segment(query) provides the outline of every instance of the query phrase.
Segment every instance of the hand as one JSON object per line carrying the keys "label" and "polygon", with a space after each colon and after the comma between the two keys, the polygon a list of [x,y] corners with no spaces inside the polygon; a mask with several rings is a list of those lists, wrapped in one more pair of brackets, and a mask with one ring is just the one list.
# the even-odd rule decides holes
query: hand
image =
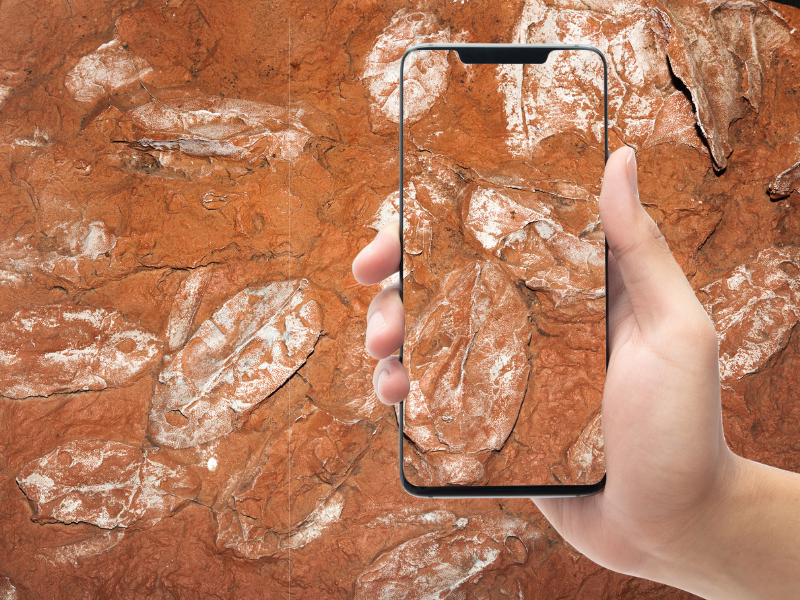
{"label": "hand", "polygon": [[[600,200],[600,216],[609,246],[609,361],[602,405],[607,481],[602,493],[585,498],[535,499],[536,505],[566,540],[592,560],[612,570],[662,582],[711,598],[788,598],[797,593],[800,552],[796,539],[800,532],[800,480],[798,476],[744,460],[732,453],[725,442],[722,424],[717,339],[714,327],[673,257],[662,234],[639,203],[634,152],[626,147],[613,153],[607,162]],[[396,285],[379,292],[368,311],[367,350],[379,360],[373,380],[378,398],[389,404],[398,403],[409,391],[409,379],[401,363],[390,355],[402,345],[405,320]],[[353,262],[353,274],[361,284],[375,284],[398,270],[400,258],[399,225],[395,222],[385,226]]]}
{"label": "hand", "polygon": [[[399,293],[399,283],[385,287],[371,302],[367,315],[366,347],[371,357],[380,359],[374,371],[373,382],[378,398],[386,404],[396,404],[403,400],[409,392],[410,384],[407,373],[397,356],[390,356],[402,346],[405,327],[405,315]],[[362,250],[353,262],[353,274],[357,281],[363,285],[375,284],[399,271],[400,257],[399,221],[393,221],[382,228],[372,242]]]}

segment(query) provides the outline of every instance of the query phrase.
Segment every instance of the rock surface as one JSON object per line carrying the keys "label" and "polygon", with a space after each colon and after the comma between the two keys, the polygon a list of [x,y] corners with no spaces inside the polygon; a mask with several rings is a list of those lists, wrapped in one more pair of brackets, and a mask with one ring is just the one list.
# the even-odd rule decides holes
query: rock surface
{"label": "rock surface", "polygon": [[[608,58],[610,146],[636,148],[641,197],[719,330],[725,439],[743,456],[799,472],[800,409],[795,397],[799,358],[800,120],[800,11],[789,3],[759,1],[695,3],[684,0],[453,2],[246,2],[90,0],[55,3],[44,12],[17,2],[0,6],[0,358],[0,598],[671,598],[689,598],[690,594],[601,569],[568,547],[528,500],[435,501],[408,497],[398,486],[397,415],[372,392],[373,361],[364,350],[365,315],[376,291],[352,280],[350,262],[398,208],[397,104],[399,59],[410,44],[433,42],[567,42],[595,44]],[[422,419],[405,452],[421,477],[485,481],[498,472],[519,479],[588,482],[602,474],[603,283],[591,275],[603,248],[597,206],[603,164],[598,87],[599,61],[587,66],[566,55],[534,67],[472,65],[420,53],[408,62],[410,127],[406,141],[407,282],[431,324],[482,317],[482,299],[439,288],[451,271],[464,278],[482,272],[484,293],[514,312],[485,320],[486,345],[470,359],[481,371],[496,348],[511,352],[508,365],[528,383],[494,396],[495,425],[469,434]],[[466,433],[471,425],[462,395],[452,394],[444,402]],[[419,383],[435,389],[444,361],[423,367]],[[516,436],[539,441],[533,452],[558,461],[529,461]],[[471,450],[456,459],[447,444]]]}
{"label": "rock surface", "polygon": [[[184,448],[211,441],[232,431],[238,419],[275,391],[305,362],[318,338],[322,319],[319,305],[310,294],[307,280],[274,282],[260,289],[247,289],[237,294],[198,327],[196,332],[181,349],[173,355],[160,373],[152,400],[148,429],[151,439],[161,447]],[[174,307],[183,300],[179,292]],[[179,315],[186,312],[184,308],[176,311]]]}
{"label": "rock surface", "polygon": [[[404,431],[420,452],[440,454],[428,468],[441,474],[434,477],[435,484],[457,483],[462,484],[484,482],[483,470],[478,464],[488,459],[490,451],[500,451],[514,427],[528,384],[530,369],[528,351],[531,335],[526,303],[505,272],[495,264],[486,262],[468,265],[451,273],[442,281],[439,293],[426,302],[428,308],[418,311],[411,286],[404,290],[411,322],[407,332],[404,357],[413,383],[405,404]],[[417,484],[432,483],[413,469]],[[425,462],[427,453],[419,457]]]}
{"label": "rock surface", "polygon": [[715,324],[720,342],[720,375],[724,386],[728,381],[741,379],[747,375],[759,371],[773,355],[778,354],[786,348],[791,333],[800,318],[800,253],[796,247],[773,248],[762,249],[754,261],[736,267],[728,277],[708,285],[701,290],[705,298],[705,306]]}
{"label": "rock surface", "polygon": [[10,319],[0,325],[0,359],[3,363],[0,391],[3,396],[16,399],[82,390],[99,390],[111,386],[129,385],[145,374],[148,369],[156,365],[160,357],[161,343],[155,335],[124,321],[119,313],[73,305],[53,305],[30,309],[21,309]]}
{"label": "rock surface", "polygon": [[150,526],[163,517],[171,515],[192,500],[199,490],[199,478],[184,467],[172,464],[156,451],[143,450],[115,442],[95,440],[79,440],[60,446],[45,456],[28,464],[16,478],[20,488],[35,505],[34,520],[39,522],[90,523],[104,529],[126,528],[140,524]]}

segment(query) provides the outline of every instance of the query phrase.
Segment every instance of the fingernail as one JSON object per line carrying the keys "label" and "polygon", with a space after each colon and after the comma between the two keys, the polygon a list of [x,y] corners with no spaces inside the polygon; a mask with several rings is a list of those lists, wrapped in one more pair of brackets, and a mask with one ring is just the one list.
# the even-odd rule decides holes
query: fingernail
{"label": "fingernail", "polygon": [[637,168],[635,155],[635,151],[631,148],[629,148],[629,155],[626,163],[630,186],[638,201],[639,198],[637,175]]}
{"label": "fingernail", "polygon": [[380,310],[375,311],[369,319],[367,327],[366,336],[367,340],[372,339],[376,332],[381,329],[386,325],[384,316]]}
{"label": "fingernail", "polygon": [[387,373],[388,369],[384,369],[378,376],[375,391],[379,398],[379,400],[383,401],[381,397],[381,395],[379,391],[381,387],[381,383],[383,379],[387,376]]}

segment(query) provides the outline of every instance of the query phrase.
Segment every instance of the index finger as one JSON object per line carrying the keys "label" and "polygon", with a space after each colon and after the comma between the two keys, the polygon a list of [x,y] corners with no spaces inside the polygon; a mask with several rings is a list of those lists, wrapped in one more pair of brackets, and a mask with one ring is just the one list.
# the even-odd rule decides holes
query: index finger
{"label": "index finger", "polygon": [[361,285],[371,285],[379,282],[399,271],[400,261],[400,238],[399,221],[393,221],[384,226],[378,233],[373,241],[364,248],[353,261],[352,271],[355,278]]}

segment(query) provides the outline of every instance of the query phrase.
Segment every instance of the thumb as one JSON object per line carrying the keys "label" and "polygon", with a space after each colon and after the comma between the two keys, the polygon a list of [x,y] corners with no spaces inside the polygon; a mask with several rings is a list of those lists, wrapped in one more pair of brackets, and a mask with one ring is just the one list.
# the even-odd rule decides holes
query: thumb
{"label": "thumb", "polygon": [[637,322],[645,330],[652,330],[661,322],[667,321],[670,315],[677,315],[687,307],[687,301],[696,303],[696,299],[688,282],[673,256],[657,225],[640,204],[638,190],[635,153],[631,148],[625,147],[614,152],[607,160],[599,205],[601,220],[609,248],[615,258]]}

